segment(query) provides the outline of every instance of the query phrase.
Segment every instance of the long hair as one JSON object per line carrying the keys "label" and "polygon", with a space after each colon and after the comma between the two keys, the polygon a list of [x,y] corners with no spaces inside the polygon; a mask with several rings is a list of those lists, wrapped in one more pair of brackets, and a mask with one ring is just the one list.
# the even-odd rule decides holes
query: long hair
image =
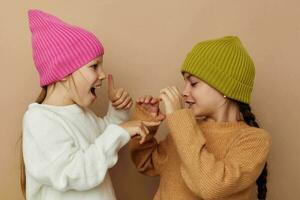
{"label": "long hair", "polygon": [[[26,200],[26,180],[25,167],[23,155],[23,137],[21,133],[20,142],[20,184],[23,196]],[[43,87],[38,97],[35,102],[38,103],[42,103],[45,99],[47,95],[47,87]]]}
{"label": "long hair", "polygon": [[[267,167],[267,163],[266,163],[260,175],[256,181],[257,187],[257,192],[258,190],[257,196],[258,200],[264,200],[266,199],[267,191],[267,178],[268,172]],[[245,122],[250,126],[259,128],[259,126],[257,122],[256,123],[256,118],[254,114],[252,113],[250,105],[237,101],[234,100],[237,104]]]}

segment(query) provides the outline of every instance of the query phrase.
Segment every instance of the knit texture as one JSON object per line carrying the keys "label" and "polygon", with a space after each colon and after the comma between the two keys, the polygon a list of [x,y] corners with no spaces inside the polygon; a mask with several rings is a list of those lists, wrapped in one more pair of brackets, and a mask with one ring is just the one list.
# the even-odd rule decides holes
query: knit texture
{"label": "knit texture", "polygon": [[106,115],[102,118],[97,117],[91,110],[81,107],[75,104],[64,106],[57,106],[33,103],[29,105],[23,119],[23,153],[26,171],[26,200],[64,200],[68,199],[77,200],[116,200],[109,173],[109,169],[115,165],[118,159],[118,152],[130,139],[129,132],[117,125],[129,119],[128,111],[121,111],[117,110],[110,104]]}
{"label": "knit texture", "polygon": [[[144,144],[139,144],[139,138],[134,138],[130,143],[130,148],[132,159],[138,171],[149,176],[160,176],[160,184],[154,198],[156,200],[197,200],[201,199],[244,200],[255,200],[257,191],[255,182],[264,167],[271,144],[271,139],[269,133],[262,129],[248,126],[245,122],[205,122],[197,123],[191,110],[187,109],[183,109],[167,116],[167,124],[170,132],[164,140],[158,143],[154,136],[157,129],[150,132]],[[142,108],[138,104],[132,118],[143,120],[149,118],[149,113],[146,115]],[[154,117],[151,121],[155,121]]]}
{"label": "knit texture", "polygon": [[78,27],[67,24],[58,18],[54,16],[38,10],[29,10],[28,12],[29,24],[32,35],[32,46],[33,58],[35,65],[40,77],[40,85],[43,86],[50,84],[62,79],[96,58],[104,54],[104,50],[100,41],[90,32]]}
{"label": "knit texture", "polygon": [[197,77],[206,82],[219,91],[228,97],[246,103],[250,103],[255,75],[255,68],[252,60],[238,37],[234,36],[228,36],[218,39],[203,41],[194,46],[194,47],[188,54],[182,66],[182,72],[187,72]]}

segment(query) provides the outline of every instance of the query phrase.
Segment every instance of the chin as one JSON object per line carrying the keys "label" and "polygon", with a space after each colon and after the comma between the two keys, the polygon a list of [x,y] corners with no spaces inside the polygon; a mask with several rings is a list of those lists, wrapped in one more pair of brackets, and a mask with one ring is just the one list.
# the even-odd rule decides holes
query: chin
{"label": "chin", "polygon": [[202,113],[198,112],[200,111],[194,108],[190,108],[196,117],[197,116],[201,114]]}
{"label": "chin", "polygon": [[91,105],[92,105],[92,104],[94,101],[94,99],[89,99],[84,101],[78,102],[75,103],[82,107],[87,107]]}
{"label": "chin", "polygon": [[85,106],[86,107],[90,106],[91,105],[95,102],[95,99],[92,99],[92,100],[86,103]]}
{"label": "chin", "polygon": [[198,108],[192,107],[191,108],[191,109],[195,116],[200,118],[203,117],[207,116],[207,114],[202,110]]}

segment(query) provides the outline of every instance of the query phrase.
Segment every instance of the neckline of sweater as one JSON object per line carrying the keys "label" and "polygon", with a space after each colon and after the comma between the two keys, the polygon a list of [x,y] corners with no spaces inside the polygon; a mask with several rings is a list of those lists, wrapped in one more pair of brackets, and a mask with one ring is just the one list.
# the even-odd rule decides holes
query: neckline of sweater
{"label": "neckline of sweater", "polygon": [[249,126],[245,121],[229,122],[223,122],[205,121],[200,121],[198,123],[201,128],[207,129],[211,129],[228,130],[232,130],[244,128],[249,127]]}
{"label": "neckline of sweater", "polygon": [[58,106],[46,104],[32,103],[29,106],[29,108],[34,108],[34,107],[38,108],[42,108],[53,111],[57,112],[68,113],[82,113],[84,110],[85,109],[76,104],[67,105],[63,106]]}

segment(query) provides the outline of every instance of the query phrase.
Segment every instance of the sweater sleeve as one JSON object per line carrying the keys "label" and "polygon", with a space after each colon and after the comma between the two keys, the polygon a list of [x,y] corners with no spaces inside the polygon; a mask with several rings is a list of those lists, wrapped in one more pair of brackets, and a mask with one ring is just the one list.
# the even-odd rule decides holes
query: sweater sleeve
{"label": "sweater sleeve", "polygon": [[206,141],[199,127],[191,110],[187,109],[182,109],[166,117],[170,131],[176,145],[181,161],[181,174],[187,186],[197,195],[205,199],[218,199],[238,192],[248,187],[255,182],[262,170],[265,164],[270,147],[271,140],[269,134],[261,129],[258,129],[263,132],[248,131],[240,136],[241,134],[230,148],[224,159],[220,160],[216,159],[216,157],[206,149]]}
{"label": "sweater sleeve", "polygon": [[116,164],[118,157],[118,150],[128,142],[130,138],[128,133],[123,129],[116,125],[109,125],[100,136],[96,138],[95,142],[83,150],[79,148],[69,133],[72,131],[69,126],[64,123],[63,119],[53,115],[53,113],[47,111],[31,110],[25,114],[23,121],[23,148],[26,171],[29,174],[39,182],[43,184],[48,185],[60,191],[77,190],[79,191],[88,190],[100,184],[104,181],[108,169]]}
{"label": "sweater sleeve", "polygon": [[128,120],[129,118],[129,110],[118,110],[114,108],[110,101],[108,108],[107,114],[102,118],[98,117],[98,120],[101,128],[103,129],[110,124],[119,124],[124,122]]}
{"label": "sweater sleeve", "polygon": [[[146,141],[142,144],[139,143],[141,137],[135,137],[130,141],[129,145],[130,147],[131,157],[136,167],[139,172],[149,176],[155,176],[159,175],[164,163],[166,162],[167,156],[166,150],[164,145],[164,141],[158,143],[154,136],[159,126],[149,128],[149,134],[146,138]],[[132,120],[154,121],[158,121],[152,117],[149,113],[140,106],[137,103],[132,116]]]}

